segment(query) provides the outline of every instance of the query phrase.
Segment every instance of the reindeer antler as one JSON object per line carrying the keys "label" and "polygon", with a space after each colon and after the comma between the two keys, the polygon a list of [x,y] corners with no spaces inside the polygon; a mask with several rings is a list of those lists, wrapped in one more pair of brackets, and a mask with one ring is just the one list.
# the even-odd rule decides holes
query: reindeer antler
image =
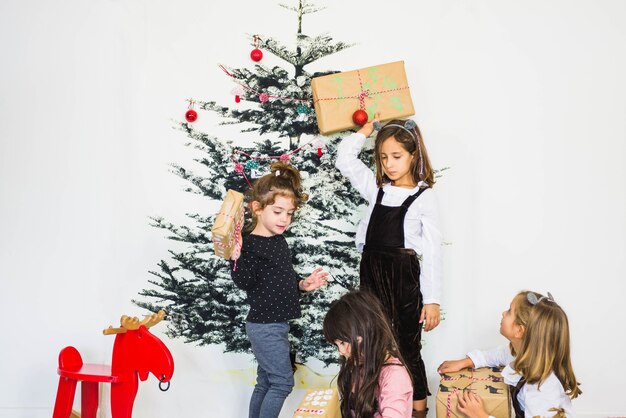
{"label": "reindeer antler", "polygon": [[151,315],[146,315],[144,319],[140,321],[137,317],[131,317],[124,315],[120,318],[121,327],[117,328],[110,326],[104,330],[103,329],[103,334],[107,335],[124,333],[129,330],[137,330],[142,325],[149,328],[155,325],[163,319],[165,315],[165,310],[160,310],[159,312]]}
{"label": "reindeer antler", "polygon": [[155,325],[161,321],[165,316],[165,311],[163,310],[158,311],[160,312],[150,315],[146,315],[144,319],[141,323],[141,325],[143,325],[147,328],[149,328]]}
{"label": "reindeer antler", "polygon": [[122,327],[126,329],[127,330],[137,330],[142,325],[140,321],[137,317],[131,317],[124,315],[123,315],[120,320]]}

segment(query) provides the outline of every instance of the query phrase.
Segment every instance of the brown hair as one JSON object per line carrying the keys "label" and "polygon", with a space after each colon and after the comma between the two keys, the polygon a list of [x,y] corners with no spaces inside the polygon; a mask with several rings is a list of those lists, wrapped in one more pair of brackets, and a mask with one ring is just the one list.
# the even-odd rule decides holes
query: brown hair
{"label": "brown hair", "polygon": [[[535,292],[524,291],[519,293],[514,300],[516,323],[523,325],[525,329],[520,350],[511,366],[524,377],[527,383],[541,385],[552,372],[554,373],[561,383],[567,395],[573,399],[582,394],[575,376],[571,362],[569,326],[567,316],[561,307],[551,299]],[[533,304],[528,301],[528,296],[532,292],[538,302]]]}
{"label": "brown hair", "polygon": [[[300,208],[308,199],[308,194],[304,193],[302,189],[302,182],[300,172],[293,166],[285,162],[277,161],[271,165],[271,172],[263,176],[256,181],[248,192],[248,196],[250,204],[254,201],[259,203],[259,209],[263,209],[268,205],[274,204],[276,196],[278,195],[292,198],[296,210]],[[246,229],[251,232],[256,226],[257,220],[256,216],[250,205],[252,217],[251,223]]]}
{"label": "brown hair", "polygon": [[409,126],[414,125],[414,127],[410,129],[389,125],[398,125],[405,126],[407,120],[392,120],[380,129],[375,140],[374,154],[376,169],[376,180],[378,187],[382,187],[386,183],[392,182],[384,172],[380,156],[382,144],[390,137],[394,137],[397,142],[399,142],[406,151],[413,156],[413,160],[411,170],[414,181],[417,185],[421,181],[425,182],[429,187],[433,186],[435,182],[434,174],[419,127],[412,120]]}
{"label": "brown hair", "polygon": [[391,327],[380,303],[376,297],[366,291],[353,291],[344,295],[332,304],[323,322],[323,333],[329,343],[334,344],[337,339],[351,344],[351,353],[349,358],[340,357],[340,368],[337,385],[341,398],[341,412],[343,417],[349,417],[362,418],[371,417],[375,414],[379,380],[380,374],[389,356],[397,357],[404,365]]}

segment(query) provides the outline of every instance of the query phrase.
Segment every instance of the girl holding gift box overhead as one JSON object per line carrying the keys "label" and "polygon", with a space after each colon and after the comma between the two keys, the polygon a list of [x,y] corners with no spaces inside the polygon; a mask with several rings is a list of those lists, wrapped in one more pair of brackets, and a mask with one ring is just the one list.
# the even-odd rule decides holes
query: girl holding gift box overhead
{"label": "girl holding gift box overhead", "polygon": [[299,279],[293,268],[291,254],[283,233],[289,225],[295,212],[309,197],[302,191],[300,174],[293,166],[282,162],[272,164],[270,173],[258,179],[251,189],[250,207],[252,214],[251,232],[239,240],[243,243],[242,248],[235,248],[230,260],[237,261],[236,268],[231,268],[231,276],[237,286],[246,291],[250,309],[246,322],[246,331],[258,364],[256,384],[250,401],[249,418],[273,418],[278,417],[285,399],[293,389],[294,382],[288,337],[289,327],[288,321],[300,317],[299,291],[311,291],[327,283],[328,274],[318,267],[305,279]]}
{"label": "girl holding gift box overhead", "polygon": [[332,305],[324,319],[323,330],[327,341],[337,346],[341,359],[337,384],[341,400],[341,412],[343,417],[364,418],[411,418],[413,392],[411,378],[404,364],[387,317],[377,299],[370,292],[354,291],[343,296]]}
{"label": "girl holding gift box overhead", "polygon": [[[500,332],[511,344],[486,351],[474,350],[469,353],[465,359],[443,362],[438,370],[441,374],[460,370],[467,367],[477,368],[489,366],[507,366],[502,370],[503,381],[509,385],[515,418],[567,416],[573,418],[571,400],[581,394],[571,363],[569,329],[567,315],[548,292],[547,297],[535,292],[523,291],[515,296],[508,309],[502,313]],[[459,410],[470,418],[484,418],[489,417],[482,405],[482,399],[478,396],[468,392],[459,396]]]}
{"label": "girl holding gift box overhead", "polygon": [[[434,175],[420,131],[413,120],[393,120],[381,127],[377,115],[374,121],[366,123],[358,132],[342,140],[338,147],[336,166],[369,204],[367,215],[360,223],[357,231],[356,245],[363,252],[360,267],[360,287],[373,293],[382,303],[399,343],[400,351],[413,378],[414,389],[413,398],[414,416],[426,417],[426,399],[428,392],[425,368],[421,355],[421,328],[428,332],[438,326],[440,318],[442,236],[439,227],[436,199],[431,187],[435,184]],[[376,169],[376,174],[358,158],[366,139],[374,131],[375,125],[379,130],[375,142],[374,154]]]}

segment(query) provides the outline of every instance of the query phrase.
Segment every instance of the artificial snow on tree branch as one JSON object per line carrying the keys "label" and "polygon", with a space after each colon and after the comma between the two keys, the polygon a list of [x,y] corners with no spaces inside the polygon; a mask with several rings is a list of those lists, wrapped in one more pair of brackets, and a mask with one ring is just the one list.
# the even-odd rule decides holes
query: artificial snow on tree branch
{"label": "artificial snow on tree branch", "polygon": [[296,67],[303,67],[319,59],[351,47],[354,44],[349,44],[342,42],[332,43],[332,38],[327,35],[320,35],[313,38],[303,35],[297,36],[297,47],[306,51],[291,50],[277,41],[271,38],[265,39],[262,44],[262,48]]}

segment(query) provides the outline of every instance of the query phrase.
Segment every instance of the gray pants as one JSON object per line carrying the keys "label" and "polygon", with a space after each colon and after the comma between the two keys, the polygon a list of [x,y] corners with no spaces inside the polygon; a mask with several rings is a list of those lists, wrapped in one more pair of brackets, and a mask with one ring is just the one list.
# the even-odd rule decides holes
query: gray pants
{"label": "gray pants", "polygon": [[290,348],[288,338],[289,327],[288,323],[273,323],[265,324],[246,322],[246,332],[251,343],[253,352],[258,363],[257,380],[251,399],[249,409],[249,418],[278,418],[285,399],[290,393],[294,385],[293,371],[290,360]]}

